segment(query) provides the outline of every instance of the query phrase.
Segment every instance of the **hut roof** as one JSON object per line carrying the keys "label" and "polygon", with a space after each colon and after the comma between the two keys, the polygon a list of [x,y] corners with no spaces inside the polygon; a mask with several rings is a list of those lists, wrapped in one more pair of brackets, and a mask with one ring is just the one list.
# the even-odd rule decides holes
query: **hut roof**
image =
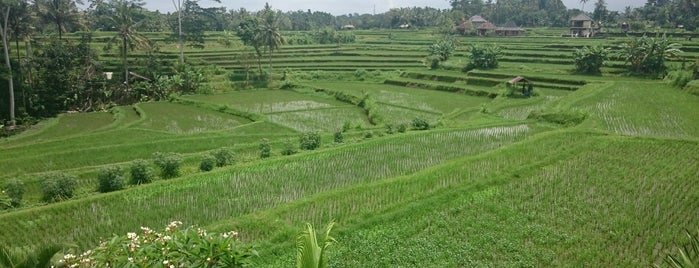
{"label": "hut roof", "polygon": [[485,22],[487,23],[484,23],[477,28],[480,30],[492,30],[496,29],[496,26],[493,24],[489,22]]}
{"label": "hut roof", "polygon": [[518,76],[514,78],[509,81],[508,80],[508,84],[516,84],[520,82],[528,82],[530,81],[525,78],[521,76]]}
{"label": "hut roof", "polygon": [[572,18],[571,17],[571,21],[592,21],[592,19],[590,17],[583,13],[580,14]]}
{"label": "hut roof", "polygon": [[485,23],[488,21],[484,19],[484,18],[479,15],[475,15],[473,16],[468,20],[475,23]]}

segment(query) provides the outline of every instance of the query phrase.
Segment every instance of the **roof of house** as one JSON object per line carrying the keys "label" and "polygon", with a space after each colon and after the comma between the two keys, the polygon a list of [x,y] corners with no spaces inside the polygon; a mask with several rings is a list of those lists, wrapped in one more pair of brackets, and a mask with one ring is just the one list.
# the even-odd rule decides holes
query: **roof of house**
{"label": "roof of house", "polygon": [[580,14],[572,18],[571,17],[571,21],[592,21],[592,19],[590,17],[583,13]]}
{"label": "roof of house", "polygon": [[479,15],[476,15],[472,16],[469,20],[469,21],[477,23],[485,23],[488,21],[484,19],[484,18]]}
{"label": "roof of house", "polygon": [[484,23],[477,28],[480,30],[492,30],[496,29],[496,26],[493,24],[489,22],[485,22],[487,23]]}

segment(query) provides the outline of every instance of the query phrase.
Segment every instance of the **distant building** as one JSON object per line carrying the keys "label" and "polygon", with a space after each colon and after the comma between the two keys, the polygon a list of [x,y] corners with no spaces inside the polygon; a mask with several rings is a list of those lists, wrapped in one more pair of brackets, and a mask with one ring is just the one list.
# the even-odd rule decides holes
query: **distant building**
{"label": "distant building", "polygon": [[509,22],[502,27],[497,27],[495,30],[495,34],[499,36],[521,36],[525,34],[526,32],[527,31],[522,28],[518,27],[514,22]]}
{"label": "distant building", "polygon": [[460,34],[463,35],[465,35],[470,32],[474,29],[474,27],[470,20],[468,20],[462,19],[462,21],[459,25],[455,26],[455,31]]}
{"label": "distant building", "polygon": [[574,17],[570,20],[570,31],[571,37],[593,37],[600,29],[590,17],[584,14],[579,15]]}
{"label": "distant building", "polygon": [[481,36],[485,36],[490,35],[488,34],[494,31],[498,28],[493,24],[489,22],[486,22],[477,27],[478,34]]}
{"label": "distant building", "polygon": [[341,27],[341,29],[346,30],[354,30],[355,28],[355,26],[350,24],[346,25],[345,25]]}
{"label": "distant building", "polygon": [[482,25],[483,24],[487,23],[488,21],[484,19],[484,18],[479,15],[473,15],[469,20],[474,27],[478,27]]}
{"label": "distant building", "polygon": [[411,27],[411,25],[406,23],[407,24],[403,24],[399,25],[399,28],[402,29],[410,29]]}

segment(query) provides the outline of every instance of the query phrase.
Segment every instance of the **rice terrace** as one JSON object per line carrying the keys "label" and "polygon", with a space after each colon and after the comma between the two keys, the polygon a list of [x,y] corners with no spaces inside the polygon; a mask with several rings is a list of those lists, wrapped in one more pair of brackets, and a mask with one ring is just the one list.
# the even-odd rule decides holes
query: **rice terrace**
{"label": "rice terrace", "polygon": [[[314,11],[281,11],[262,3],[255,12],[236,7],[204,8],[205,1],[176,0],[170,13],[149,11],[137,0],[63,1],[66,21],[51,20],[49,1],[0,3],[5,22],[2,36],[7,64],[2,67],[0,102],[0,267],[292,267],[408,267],[699,267],[699,37],[699,4],[691,1],[656,1],[624,11],[607,10],[605,1],[578,1],[567,9],[560,0],[448,1],[452,8],[393,8],[384,13],[337,15]],[[660,19],[660,10],[684,13]]]}

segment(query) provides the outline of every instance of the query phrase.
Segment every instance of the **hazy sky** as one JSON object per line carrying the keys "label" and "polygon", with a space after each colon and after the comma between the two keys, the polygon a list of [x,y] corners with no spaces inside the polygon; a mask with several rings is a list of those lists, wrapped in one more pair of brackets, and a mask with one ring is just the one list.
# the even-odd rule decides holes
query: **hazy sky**
{"label": "hazy sky", "polygon": [[[301,10],[323,11],[336,15],[352,13],[381,13],[395,7],[423,7],[428,6],[441,9],[450,8],[448,0],[222,0],[220,4],[210,0],[200,0],[200,5],[205,7],[214,6],[224,6],[229,9],[236,9],[243,7],[251,11],[256,11],[262,9],[266,1],[275,9],[284,11]],[[638,7],[646,3],[646,0],[606,0],[609,9],[622,11],[627,6]],[[171,0],[146,0],[146,7],[151,10],[159,10],[162,12],[168,12],[174,10],[173,5]],[[565,5],[569,8],[583,8],[579,0],[562,0]],[[593,11],[595,0],[589,0],[585,6],[585,11]]]}

